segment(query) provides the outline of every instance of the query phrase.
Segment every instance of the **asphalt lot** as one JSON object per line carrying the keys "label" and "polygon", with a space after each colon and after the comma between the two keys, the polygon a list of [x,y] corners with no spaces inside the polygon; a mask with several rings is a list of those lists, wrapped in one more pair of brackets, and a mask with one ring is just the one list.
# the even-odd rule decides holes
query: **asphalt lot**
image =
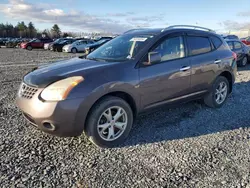
{"label": "asphalt lot", "polygon": [[171,108],[164,108],[150,114],[140,116],[135,123],[128,140],[121,147],[113,149],[99,149],[91,144],[84,135],[76,138],[59,138],[43,133],[27,123],[14,103],[17,90],[23,75],[35,66],[50,62],[69,58],[77,55],[58,53],[40,50],[27,51],[25,50],[0,48],[0,187],[88,187],[92,188],[109,187],[165,187],[200,187],[250,188],[250,91],[250,65],[240,69],[233,92],[226,104],[220,109],[211,109],[198,102],[194,102]]}

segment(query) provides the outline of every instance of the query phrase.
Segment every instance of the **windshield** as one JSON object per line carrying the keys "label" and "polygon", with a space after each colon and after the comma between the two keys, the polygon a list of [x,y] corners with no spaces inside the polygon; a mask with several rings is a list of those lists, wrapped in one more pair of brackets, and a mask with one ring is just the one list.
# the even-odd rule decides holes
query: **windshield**
{"label": "windshield", "polygon": [[62,44],[66,42],[68,40],[62,40],[61,42],[60,40],[58,44]]}
{"label": "windshield", "polygon": [[101,44],[109,40],[105,39],[102,39],[102,40],[96,42],[93,44]]}
{"label": "windshield", "polygon": [[56,43],[57,43],[61,41],[63,39],[57,39],[53,42]]}
{"label": "windshield", "polygon": [[145,45],[147,43],[153,38],[153,36],[147,35],[122,35],[106,43],[100,47],[98,48],[87,56],[87,59],[97,59],[109,61],[125,61],[131,59],[133,59],[138,53]]}

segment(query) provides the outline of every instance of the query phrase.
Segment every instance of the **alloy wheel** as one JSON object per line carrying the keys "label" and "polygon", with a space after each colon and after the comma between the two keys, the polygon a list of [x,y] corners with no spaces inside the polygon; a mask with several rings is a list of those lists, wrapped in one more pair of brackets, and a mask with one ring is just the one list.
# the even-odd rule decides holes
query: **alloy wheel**
{"label": "alloy wheel", "polygon": [[114,106],[107,109],[103,112],[99,118],[97,126],[97,130],[99,135],[103,140],[108,141],[113,141],[119,138],[124,132],[127,126],[128,122],[128,116],[126,111],[121,107],[117,106]]}
{"label": "alloy wheel", "polygon": [[220,82],[220,83],[216,89],[215,95],[215,99],[217,104],[222,104],[225,100],[227,96],[228,92],[228,88],[226,83],[224,82]]}
{"label": "alloy wheel", "polygon": [[244,57],[242,61],[242,65],[245,66],[246,66],[248,60],[247,57]]}

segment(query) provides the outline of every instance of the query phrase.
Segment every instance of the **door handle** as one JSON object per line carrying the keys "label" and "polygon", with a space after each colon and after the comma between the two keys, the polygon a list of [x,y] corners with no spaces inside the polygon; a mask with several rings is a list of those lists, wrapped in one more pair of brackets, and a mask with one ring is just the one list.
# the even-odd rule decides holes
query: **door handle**
{"label": "door handle", "polygon": [[223,62],[220,60],[215,60],[214,63],[217,64]]}
{"label": "door handle", "polygon": [[190,69],[192,67],[188,66],[184,66],[186,67],[183,67],[179,70],[182,71],[186,71]]}

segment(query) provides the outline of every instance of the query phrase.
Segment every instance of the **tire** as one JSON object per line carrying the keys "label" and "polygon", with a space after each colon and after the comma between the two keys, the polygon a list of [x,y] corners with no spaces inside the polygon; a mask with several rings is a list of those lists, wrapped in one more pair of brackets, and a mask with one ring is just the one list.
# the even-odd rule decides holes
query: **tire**
{"label": "tire", "polygon": [[[208,107],[215,108],[219,108],[223,106],[226,101],[228,97],[230,87],[229,89],[229,83],[226,77],[222,76],[218,76],[220,77],[217,77],[213,84],[212,88],[209,94],[205,96],[204,101],[204,102]],[[219,95],[215,93],[217,92],[217,90],[221,83],[223,83],[227,86],[226,87],[225,95],[220,99],[224,98],[224,99],[221,103],[217,102],[216,97]]]}
{"label": "tire", "polygon": [[76,48],[72,48],[71,51],[73,53],[77,53],[78,51]]}
{"label": "tire", "polygon": [[27,46],[26,49],[30,51],[33,49],[32,46]]}
{"label": "tire", "polygon": [[244,58],[237,64],[241,67],[245,67],[247,65],[248,61],[248,57],[246,56],[242,57]]}
{"label": "tire", "polygon": [[[104,148],[110,148],[115,147],[124,142],[125,140],[128,136],[131,130],[133,122],[133,113],[131,109],[131,108],[127,102],[120,98],[111,96],[109,96],[104,98],[95,105],[94,106],[91,111],[88,117],[86,126],[86,130],[85,132],[91,142],[95,144],[97,146]],[[122,110],[123,114],[117,121],[113,118],[114,120],[111,120],[109,124],[108,119],[105,115],[102,114],[106,113],[108,113],[112,114],[111,118],[116,116],[113,116],[118,113],[118,109],[117,108],[123,109]],[[107,124],[111,127],[102,128],[98,128],[98,125],[103,126],[101,125]],[[119,123],[124,128],[120,129],[119,130],[116,126],[116,123]],[[113,137],[109,137],[109,136],[111,132],[113,132]],[[119,121],[124,121],[128,124],[124,123]],[[116,137],[118,138],[115,138],[115,134],[117,134]],[[110,111],[107,109],[111,109]],[[116,121],[115,126],[114,123]],[[109,131],[112,130],[114,131]]]}

